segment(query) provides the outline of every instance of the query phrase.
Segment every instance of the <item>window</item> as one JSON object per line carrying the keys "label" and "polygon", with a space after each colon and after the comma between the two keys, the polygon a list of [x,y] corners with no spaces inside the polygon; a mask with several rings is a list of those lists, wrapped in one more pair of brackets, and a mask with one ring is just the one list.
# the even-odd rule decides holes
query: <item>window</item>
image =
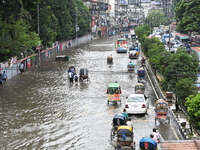
{"label": "window", "polygon": [[144,98],[142,97],[129,97],[128,100],[128,102],[144,102]]}

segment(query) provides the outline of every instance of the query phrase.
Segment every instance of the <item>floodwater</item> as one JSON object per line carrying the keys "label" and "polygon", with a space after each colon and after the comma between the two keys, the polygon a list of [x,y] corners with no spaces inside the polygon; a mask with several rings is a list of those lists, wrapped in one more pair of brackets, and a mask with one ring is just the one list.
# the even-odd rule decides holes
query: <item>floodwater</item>
{"label": "floodwater", "polygon": [[[136,71],[139,65],[139,61],[135,59],[131,61],[136,64],[135,74],[127,72],[127,65],[129,61],[128,53],[118,54],[115,51],[114,44],[117,37],[95,40],[88,44],[80,45],[76,48],[71,48],[61,53],[69,56],[69,61],[49,61],[42,64],[40,69],[36,68],[30,69],[23,74],[18,75],[11,79],[4,85],[0,87],[0,118],[1,122],[0,129],[0,148],[8,150],[79,150],[109,150],[114,149],[114,142],[110,140],[110,134],[112,119],[116,113],[123,112],[125,98],[130,94],[134,92],[134,86],[137,82]],[[148,82],[146,82],[146,93],[148,94],[150,102],[150,108],[147,115],[131,115],[134,126],[134,139],[137,148],[139,140],[143,137],[148,137],[155,126],[165,140],[177,139],[177,135],[173,134],[176,128],[172,120],[170,125],[167,124],[154,126],[154,106],[156,99]],[[78,73],[81,67],[89,69],[89,81],[81,84],[70,86],[67,71],[70,65],[74,65]],[[108,84],[116,81],[121,84],[122,91],[121,98],[123,103],[116,105],[108,104],[106,92]],[[107,64],[106,59],[111,53],[113,57],[113,64]]]}

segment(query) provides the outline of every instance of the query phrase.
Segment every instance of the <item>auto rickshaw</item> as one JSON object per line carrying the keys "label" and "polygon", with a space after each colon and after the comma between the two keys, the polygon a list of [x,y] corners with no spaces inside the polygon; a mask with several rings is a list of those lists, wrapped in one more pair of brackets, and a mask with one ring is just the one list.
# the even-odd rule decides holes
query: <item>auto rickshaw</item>
{"label": "auto rickshaw", "polygon": [[116,113],[114,117],[113,118],[111,126],[112,124],[112,126],[110,135],[111,139],[112,140],[116,134],[116,132],[119,126],[124,125],[126,124],[126,120],[123,114],[119,113],[117,115]]}
{"label": "auto rickshaw", "polygon": [[132,127],[124,125],[122,125],[118,127],[117,130],[117,139],[115,149],[130,149],[134,150],[135,148],[135,142],[133,140],[133,131]]}
{"label": "auto rickshaw", "polygon": [[139,83],[135,85],[135,94],[144,94],[145,90],[145,87],[143,83]]}
{"label": "auto rickshaw", "polygon": [[162,123],[166,122],[170,123],[170,118],[169,107],[167,101],[163,99],[159,99],[156,101],[155,108],[155,126],[156,124],[157,119],[160,123]]}
{"label": "auto rickshaw", "polygon": [[88,73],[88,69],[84,68],[81,68],[80,70],[80,74],[79,81],[83,83],[83,81],[88,81],[89,80]]}
{"label": "auto rickshaw", "polygon": [[107,92],[106,92],[108,95],[108,102],[107,100],[108,104],[110,102],[115,103],[120,102],[121,104],[121,100],[120,95],[122,93],[121,88],[119,83],[110,83],[107,89]]}

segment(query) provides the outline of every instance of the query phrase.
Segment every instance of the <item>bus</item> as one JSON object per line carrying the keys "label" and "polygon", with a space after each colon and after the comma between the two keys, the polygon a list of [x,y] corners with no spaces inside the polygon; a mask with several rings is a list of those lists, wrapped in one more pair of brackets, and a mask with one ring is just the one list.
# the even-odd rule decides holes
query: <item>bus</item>
{"label": "bus", "polygon": [[115,44],[116,52],[119,53],[126,53],[127,51],[127,40],[124,38],[119,38],[121,39],[117,39]]}
{"label": "bus", "polygon": [[189,36],[185,35],[186,34],[174,33],[175,39],[176,40],[180,41],[182,43],[187,42],[191,41],[190,40]]}

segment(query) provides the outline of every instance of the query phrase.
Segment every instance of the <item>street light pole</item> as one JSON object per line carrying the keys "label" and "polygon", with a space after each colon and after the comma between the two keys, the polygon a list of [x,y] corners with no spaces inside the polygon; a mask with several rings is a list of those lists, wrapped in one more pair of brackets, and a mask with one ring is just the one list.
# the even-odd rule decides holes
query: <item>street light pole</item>
{"label": "street light pole", "polygon": [[[38,31],[38,35],[40,38],[40,30],[39,23],[40,25],[39,14],[39,4],[37,1],[37,17]],[[41,48],[39,46],[38,51],[38,65],[39,69],[41,65],[41,61],[40,58],[41,60],[41,56],[40,52]],[[40,46],[39,43],[38,45]]]}
{"label": "street light pole", "polygon": [[76,37],[76,47],[78,47],[78,37],[77,39],[78,35],[78,32],[79,30],[77,18],[78,16],[78,10],[76,6],[75,10],[76,9],[75,21],[75,25]]}

